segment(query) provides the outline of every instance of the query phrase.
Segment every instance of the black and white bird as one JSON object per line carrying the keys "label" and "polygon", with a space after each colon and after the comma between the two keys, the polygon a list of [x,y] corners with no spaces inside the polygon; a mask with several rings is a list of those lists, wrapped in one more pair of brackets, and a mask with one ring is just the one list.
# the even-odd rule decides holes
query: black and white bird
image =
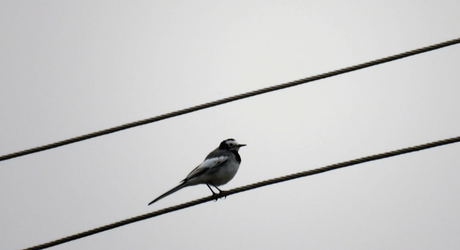
{"label": "black and white bird", "polygon": [[218,186],[226,184],[234,177],[238,170],[241,162],[241,158],[237,151],[246,144],[239,144],[235,139],[228,139],[221,142],[218,148],[209,153],[203,162],[190,172],[184,180],[182,180],[180,184],[157,198],[148,204],[149,205],[185,187],[200,184],[206,184],[213,194],[215,194],[210,185],[214,187],[221,192]]}

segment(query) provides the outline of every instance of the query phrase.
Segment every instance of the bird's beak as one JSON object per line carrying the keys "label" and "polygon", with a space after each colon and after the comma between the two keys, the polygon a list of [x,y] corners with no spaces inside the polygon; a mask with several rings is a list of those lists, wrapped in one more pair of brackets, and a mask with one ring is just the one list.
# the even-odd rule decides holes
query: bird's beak
{"label": "bird's beak", "polygon": [[242,147],[246,146],[246,144],[238,144],[238,147]]}

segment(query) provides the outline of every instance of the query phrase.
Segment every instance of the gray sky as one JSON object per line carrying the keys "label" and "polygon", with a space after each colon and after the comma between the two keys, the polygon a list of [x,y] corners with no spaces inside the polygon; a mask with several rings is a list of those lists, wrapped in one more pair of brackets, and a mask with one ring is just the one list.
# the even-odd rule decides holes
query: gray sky
{"label": "gray sky", "polygon": [[[460,1],[393,1],[134,1],[2,1],[0,11],[0,139],[1,155],[65,139],[245,92],[298,79],[460,37]],[[149,202],[178,183],[224,139],[233,138],[249,145],[240,151],[243,161],[237,176],[222,190],[364,156],[460,135],[460,49],[458,45],[371,68],[248,99],[51,150],[6,161],[0,163],[0,249],[22,249],[208,195],[207,186],[188,187],[150,206]],[[93,249],[460,249],[460,219],[460,143],[364,164],[259,189],[126,226],[52,248],[62,250]]]}

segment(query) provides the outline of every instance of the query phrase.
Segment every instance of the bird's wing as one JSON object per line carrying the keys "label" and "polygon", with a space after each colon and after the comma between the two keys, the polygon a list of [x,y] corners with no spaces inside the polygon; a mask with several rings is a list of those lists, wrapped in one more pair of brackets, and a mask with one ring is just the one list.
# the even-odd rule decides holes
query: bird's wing
{"label": "bird's wing", "polygon": [[217,167],[226,161],[229,157],[228,155],[224,155],[226,156],[214,157],[205,159],[205,161],[204,161],[188,174],[184,181],[200,175],[209,170],[213,168]]}

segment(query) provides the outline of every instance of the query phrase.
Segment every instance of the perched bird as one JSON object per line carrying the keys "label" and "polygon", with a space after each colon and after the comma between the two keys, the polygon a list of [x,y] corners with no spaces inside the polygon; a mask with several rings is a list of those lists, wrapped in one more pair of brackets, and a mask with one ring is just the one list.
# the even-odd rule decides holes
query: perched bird
{"label": "perched bird", "polygon": [[148,204],[149,205],[185,187],[200,184],[206,184],[213,194],[215,194],[210,185],[214,187],[221,192],[222,192],[217,186],[223,185],[229,182],[234,177],[237,172],[241,162],[241,158],[237,151],[246,144],[239,144],[235,139],[228,139],[221,142],[218,148],[209,153],[203,162],[190,172],[184,180],[182,180],[180,184],[157,198]]}

